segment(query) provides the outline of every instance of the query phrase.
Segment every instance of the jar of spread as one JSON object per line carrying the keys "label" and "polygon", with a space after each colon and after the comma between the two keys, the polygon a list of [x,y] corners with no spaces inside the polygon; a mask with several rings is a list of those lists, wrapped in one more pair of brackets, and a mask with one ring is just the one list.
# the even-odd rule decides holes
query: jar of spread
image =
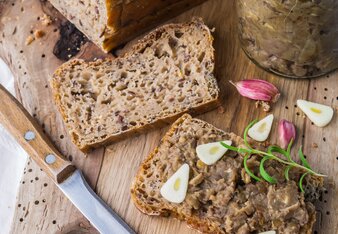
{"label": "jar of spread", "polygon": [[255,63],[268,70],[286,77],[305,78],[320,76],[325,74],[338,68],[338,0],[332,0],[236,0],[238,17],[239,33],[239,37],[244,51]]}

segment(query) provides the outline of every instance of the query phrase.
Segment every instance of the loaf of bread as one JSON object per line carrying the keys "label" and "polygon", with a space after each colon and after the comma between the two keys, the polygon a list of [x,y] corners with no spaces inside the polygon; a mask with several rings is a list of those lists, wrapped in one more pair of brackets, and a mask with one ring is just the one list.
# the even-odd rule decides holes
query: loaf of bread
{"label": "loaf of bread", "polygon": [[53,5],[57,9],[81,31],[92,41],[105,51],[107,52],[118,45],[124,42],[163,21],[181,13],[186,10],[196,5],[201,3],[206,0],[118,0],[109,0],[105,1],[89,0],[72,1],[66,0],[49,0]]}
{"label": "loaf of bread", "polygon": [[200,113],[217,107],[219,98],[219,89],[213,74],[214,66],[214,50],[212,44],[213,40],[209,29],[199,18],[189,23],[165,25],[155,30],[146,36],[136,44],[122,57],[114,59],[99,60],[94,62],[86,62],[82,60],[72,60],[62,65],[55,72],[52,79],[52,87],[56,103],[63,117],[74,143],[83,151],[121,139],[125,139],[127,136],[174,121],[185,112],[194,113]]}
{"label": "loaf of bread", "polygon": [[[316,215],[314,204],[304,201],[304,194],[298,190],[297,178],[290,178],[289,182],[285,181],[282,166],[273,160],[269,160],[270,164],[266,164],[266,170],[282,181],[275,186],[266,182],[256,182],[248,175],[243,167],[243,156],[233,151],[227,151],[223,157],[214,164],[209,166],[200,161],[196,153],[196,145],[227,140],[231,140],[234,147],[245,147],[242,139],[234,134],[224,132],[205,122],[194,118],[186,114],[176,121],[161,141],[160,145],[156,148],[142,164],[133,182],[131,190],[131,197],[138,209],[149,215],[172,216],[186,221],[189,226],[204,233],[256,233],[270,230],[274,230],[278,233],[284,233],[311,234]],[[188,164],[190,169],[189,182],[186,197],[182,203],[176,203],[170,202],[163,197],[160,192],[162,185],[184,164]],[[256,172],[259,165],[257,156],[252,156],[247,163],[251,170]]]}

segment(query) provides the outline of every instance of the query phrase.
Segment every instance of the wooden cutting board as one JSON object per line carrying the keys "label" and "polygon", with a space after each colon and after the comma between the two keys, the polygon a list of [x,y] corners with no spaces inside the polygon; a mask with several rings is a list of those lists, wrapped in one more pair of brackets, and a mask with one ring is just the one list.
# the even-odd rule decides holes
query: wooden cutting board
{"label": "wooden cutting board", "polygon": [[[53,103],[49,81],[52,72],[63,62],[54,56],[53,48],[60,35],[59,28],[64,19],[44,1],[34,0],[13,0],[11,1],[0,1],[0,55],[10,67],[15,77],[17,97],[43,127],[45,131],[53,140],[60,151],[82,170],[96,192],[139,233],[197,233],[189,229],[184,223],[173,219],[146,216],[138,211],[130,200],[129,187],[138,167],[159,142],[167,128],[159,129],[97,150],[87,156],[79,152],[69,139],[67,132]],[[304,145],[304,150],[310,163],[319,171],[329,176],[326,182],[327,191],[317,203],[318,219],[315,229],[317,233],[331,234],[338,233],[338,202],[337,198],[338,172],[338,124],[337,117],[338,95],[338,74],[334,73],[322,78],[309,80],[298,80],[281,78],[264,71],[254,65],[241,50],[237,37],[234,0],[211,0],[172,20],[174,23],[190,20],[192,16],[201,16],[210,27],[215,27],[216,73],[221,90],[224,94],[223,107],[198,117],[209,122],[226,131],[232,131],[241,135],[245,126],[252,120],[267,115],[260,109],[256,109],[253,101],[240,97],[228,81],[255,77],[265,79],[277,85],[282,93],[282,97],[272,109],[277,121],[284,117],[297,125],[298,136],[295,148]],[[13,233],[94,233],[95,231],[88,222],[34,163],[28,159],[18,194],[16,208],[11,231]],[[333,106],[335,110],[335,117],[328,127],[322,128],[314,127],[295,105],[297,99],[306,99]],[[105,56],[92,44],[88,42],[81,47],[77,57],[88,59]],[[46,35],[36,39],[29,45],[25,45],[27,39],[36,30],[42,30]],[[54,22],[46,27],[43,16],[44,12],[50,15]],[[276,123],[272,130],[270,142],[276,142]]]}

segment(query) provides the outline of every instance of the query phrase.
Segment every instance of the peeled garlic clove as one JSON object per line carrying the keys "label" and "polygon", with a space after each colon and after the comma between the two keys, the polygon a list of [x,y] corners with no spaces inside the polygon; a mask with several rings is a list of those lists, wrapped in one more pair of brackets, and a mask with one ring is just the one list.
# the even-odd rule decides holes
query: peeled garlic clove
{"label": "peeled garlic clove", "polygon": [[[228,149],[224,147],[219,143],[221,142],[211,142],[213,143],[209,143],[200,145],[197,146],[196,151],[198,158],[204,163],[208,165],[211,165],[218,161],[227,151]],[[225,144],[230,145],[232,144],[232,141],[221,141]]]}
{"label": "peeled garlic clove", "polygon": [[258,233],[261,234],[276,234],[276,231],[272,230],[264,232],[262,232]]}
{"label": "peeled garlic clove", "polygon": [[292,139],[295,140],[296,136],[296,129],[293,123],[290,122],[284,119],[281,119],[278,126],[278,133],[280,145],[281,148],[286,149]]}
{"label": "peeled garlic clove", "polygon": [[315,125],[319,127],[323,127],[327,125],[332,119],[333,115],[333,109],[329,106],[324,105],[304,100],[297,100],[297,105],[306,115]]}
{"label": "peeled garlic clove", "polygon": [[236,87],[238,91],[242,96],[255,100],[270,102],[275,102],[279,99],[280,95],[280,93],[278,89],[272,84],[264,80],[256,79],[248,79],[233,83],[231,80],[230,83],[232,84]]}
{"label": "peeled garlic clove", "polygon": [[253,139],[257,141],[263,142],[264,141],[267,139],[271,130],[272,125],[274,116],[272,115],[274,114],[270,114],[252,126],[248,131],[248,135]]}
{"label": "peeled garlic clove", "polygon": [[189,177],[189,173],[190,169],[188,164],[185,163],[164,183],[160,190],[161,195],[167,200],[174,203],[179,203],[183,202],[186,196],[188,185]]}

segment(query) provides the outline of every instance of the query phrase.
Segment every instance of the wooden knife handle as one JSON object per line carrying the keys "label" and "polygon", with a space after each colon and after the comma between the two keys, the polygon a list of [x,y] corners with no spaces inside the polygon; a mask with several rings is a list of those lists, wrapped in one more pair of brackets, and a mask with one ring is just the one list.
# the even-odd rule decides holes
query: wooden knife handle
{"label": "wooden knife handle", "polygon": [[60,183],[70,175],[75,169],[73,165],[63,157],[53,145],[48,138],[43,132],[42,129],[35,120],[15,98],[0,84],[0,124],[3,124],[6,129],[11,133],[23,148],[34,160],[55,182]]}

